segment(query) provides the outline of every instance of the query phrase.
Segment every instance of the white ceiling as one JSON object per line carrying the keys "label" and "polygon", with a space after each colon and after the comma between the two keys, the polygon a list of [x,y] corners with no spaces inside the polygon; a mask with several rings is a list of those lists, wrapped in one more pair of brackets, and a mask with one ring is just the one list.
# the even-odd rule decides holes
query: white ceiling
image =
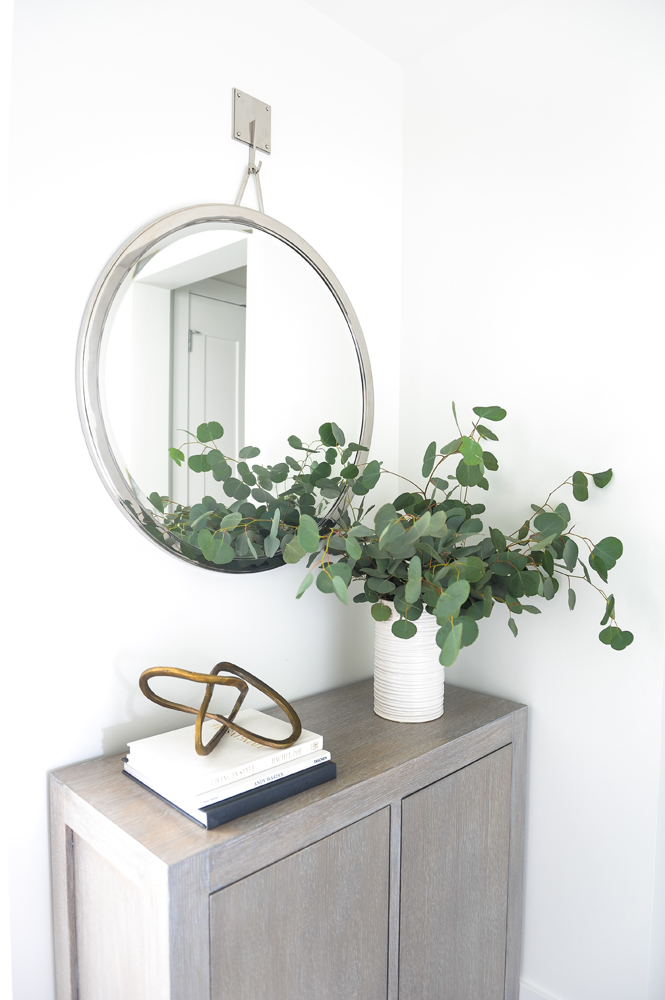
{"label": "white ceiling", "polygon": [[516,6],[524,0],[307,0],[310,4],[378,49],[400,64],[405,64],[419,55],[436,47],[512,7]]}

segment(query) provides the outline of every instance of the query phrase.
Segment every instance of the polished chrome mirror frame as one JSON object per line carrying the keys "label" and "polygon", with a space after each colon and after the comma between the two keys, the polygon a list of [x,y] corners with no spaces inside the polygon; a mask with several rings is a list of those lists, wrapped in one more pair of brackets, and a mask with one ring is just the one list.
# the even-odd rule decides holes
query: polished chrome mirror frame
{"label": "polished chrome mirror frame", "polygon": [[[116,504],[135,526],[157,545],[189,563],[219,572],[260,572],[275,567],[265,566],[240,570],[191,558],[182,552],[176,539],[168,536],[158,539],[144,518],[148,515],[131,489],[117,463],[104,422],[101,400],[99,362],[106,323],[117,293],[136,264],[157,244],[195,227],[223,224],[255,229],[279,239],[306,260],[328,287],[343,314],[353,341],[359,366],[362,392],[362,420],[359,444],[369,448],[373,427],[374,395],[370,363],[364,337],[353,306],[337,278],[322,258],[299,235],[265,214],[246,208],[221,204],[210,204],[184,208],[160,217],[139,231],[120,247],[98,279],[90,297],[82,320],[77,350],[76,373],[78,408],[85,439],[94,464],[107,490]],[[325,514],[325,520],[332,519],[344,505],[340,497]]]}

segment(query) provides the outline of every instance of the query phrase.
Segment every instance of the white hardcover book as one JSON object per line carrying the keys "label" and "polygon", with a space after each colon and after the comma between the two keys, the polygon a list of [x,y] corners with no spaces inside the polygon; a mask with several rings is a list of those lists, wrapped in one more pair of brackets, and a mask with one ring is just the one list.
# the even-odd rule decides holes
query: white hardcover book
{"label": "white hardcover book", "polygon": [[[320,735],[304,730],[294,744],[284,749],[273,749],[251,741],[229,730],[210,754],[205,756],[197,755],[194,744],[194,725],[129,743],[128,763],[151,783],[156,782],[164,786],[186,788],[191,796],[222,788],[228,784],[322,750],[324,741]],[[241,727],[274,740],[287,738],[291,731],[289,723],[253,709],[246,709],[239,712],[235,720]],[[213,737],[222,724],[207,719],[201,728],[204,745]]]}
{"label": "white hardcover book", "polygon": [[125,763],[124,770],[174,805],[198,819],[202,819],[205,814],[195,815],[205,806],[212,805],[251,790],[262,787],[288,775],[294,774],[330,760],[331,755],[329,751],[319,751],[258,773],[252,776],[232,782],[217,790],[195,795],[171,782],[167,784],[149,779],[129,763]]}

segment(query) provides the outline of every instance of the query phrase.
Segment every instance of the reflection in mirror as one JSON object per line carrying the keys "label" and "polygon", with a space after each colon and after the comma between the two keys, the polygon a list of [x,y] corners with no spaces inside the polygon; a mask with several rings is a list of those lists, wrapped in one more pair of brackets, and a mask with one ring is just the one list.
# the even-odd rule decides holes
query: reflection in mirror
{"label": "reflection in mirror", "polygon": [[[113,300],[101,338],[99,385],[103,422],[116,463],[129,488],[147,514],[191,508],[210,498],[229,510],[235,501],[227,480],[200,461],[201,445],[195,438],[201,425],[220,426],[224,435],[214,443],[215,451],[236,462],[258,447],[262,469],[284,464],[290,436],[296,435],[305,445],[318,439],[321,426],[332,419],[345,430],[347,443],[362,441],[364,386],[359,351],[337,299],[309,261],[291,246],[267,232],[230,223],[207,223],[180,231],[151,246],[127,274]],[[341,491],[330,488],[317,495],[314,516],[322,519],[338,501]],[[290,484],[273,482],[271,492],[278,499]]]}

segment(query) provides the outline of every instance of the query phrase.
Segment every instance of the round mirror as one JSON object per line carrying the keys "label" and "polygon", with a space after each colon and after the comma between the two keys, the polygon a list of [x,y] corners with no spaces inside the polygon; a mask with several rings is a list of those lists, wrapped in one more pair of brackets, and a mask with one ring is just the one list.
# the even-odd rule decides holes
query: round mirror
{"label": "round mirror", "polygon": [[[82,323],[77,362],[79,408],[89,450],[106,487],[126,515],[156,543],[190,562],[225,572],[256,572],[283,564],[276,525],[296,524],[302,511],[322,522],[333,521],[343,508],[349,469],[363,464],[372,429],[373,399],[369,360],[360,326],[346,294],[324,261],[299,236],[263,214],[235,206],[213,205],[183,209],[153,222],[127,242],[113,258],[94,288]],[[205,547],[211,532],[200,534],[202,525],[218,530],[223,521],[226,546]]]}

